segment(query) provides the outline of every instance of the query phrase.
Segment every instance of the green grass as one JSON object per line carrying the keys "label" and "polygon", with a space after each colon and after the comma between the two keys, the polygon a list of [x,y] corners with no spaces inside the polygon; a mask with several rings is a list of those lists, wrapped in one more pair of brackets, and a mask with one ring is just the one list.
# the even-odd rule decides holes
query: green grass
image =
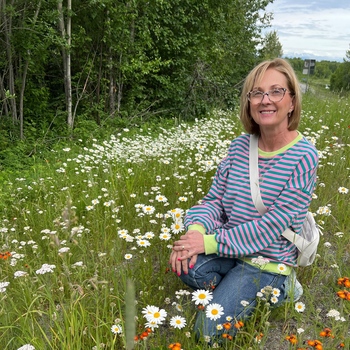
{"label": "green grass", "polygon": [[[236,113],[215,112],[211,117],[192,124],[181,124],[170,128],[155,130],[125,131],[110,140],[96,140],[88,147],[61,147],[44,163],[38,163],[27,176],[8,179],[3,183],[0,198],[1,219],[0,228],[0,252],[4,254],[0,262],[0,283],[10,282],[0,293],[0,343],[3,349],[13,350],[29,344],[36,349],[164,349],[178,341],[184,350],[210,348],[205,344],[196,344],[192,332],[196,309],[185,287],[169,269],[168,260],[171,242],[179,235],[171,232],[171,225],[175,222],[171,214],[176,210],[182,213],[201,199],[209,187],[218,162],[224,157],[230,141],[242,132]],[[317,260],[311,267],[297,269],[298,277],[304,287],[304,294],[301,300],[305,305],[305,312],[297,313],[294,303],[287,303],[276,310],[261,302],[256,313],[224,348],[231,349],[266,349],[270,336],[276,332],[275,324],[283,324],[276,345],[291,349],[306,347],[304,341],[317,339],[323,342],[323,349],[335,349],[343,341],[346,350],[350,345],[349,323],[350,301],[337,298],[336,291],[347,288],[336,284],[339,277],[350,276],[349,194],[340,194],[339,188],[349,189],[350,145],[349,99],[322,91],[316,96],[310,93],[304,96],[304,109],[300,131],[314,140],[321,156],[317,187],[311,209],[323,230]],[[147,305],[154,305],[168,312],[165,322],[142,340],[134,342],[133,337],[145,332],[145,320],[141,312]],[[188,324],[182,329],[175,329],[169,326],[170,317],[182,315]],[[337,310],[346,322],[327,316],[329,310]],[[321,338],[320,333],[326,327],[331,328],[334,337]],[[297,334],[298,345],[289,344],[284,337]],[[114,334],[111,330],[112,325],[121,325],[122,334]],[[170,240],[161,239],[160,233],[169,232]],[[52,267],[41,275],[43,264],[48,264]],[[327,207],[329,215],[317,214]],[[296,333],[299,328],[305,329],[301,334]],[[255,340],[263,333],[260,343]],[[157,195],[167,198],[161,202]]]}

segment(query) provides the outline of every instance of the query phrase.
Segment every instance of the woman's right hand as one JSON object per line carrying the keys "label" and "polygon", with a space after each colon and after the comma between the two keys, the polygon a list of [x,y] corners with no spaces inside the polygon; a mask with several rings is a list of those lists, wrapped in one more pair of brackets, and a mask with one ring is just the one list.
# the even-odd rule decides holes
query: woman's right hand
{"label": "woman's right hand", "polygon": [[188,252],[187,250],[181,251],[183,250],[179,251],[172,250],[172,252],[170,256],[169,263],[171,265],[173,273],[174,271],[179,277],[183,271],[184,274],[188,274],[188,269],[193,267],[197,259],[197,254],[192,256],[190,259],[183,259],[183,256],[187,256]]}

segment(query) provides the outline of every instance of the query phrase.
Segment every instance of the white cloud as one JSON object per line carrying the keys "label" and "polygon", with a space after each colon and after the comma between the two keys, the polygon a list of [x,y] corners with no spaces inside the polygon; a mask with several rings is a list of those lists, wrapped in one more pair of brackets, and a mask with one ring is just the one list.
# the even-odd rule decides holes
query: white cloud
{"label": "white cloud", "polygon": [[297,0],[292,3],[286,0],[275,0],[274,3],[267,5],[266,12],[273,12],[272,28],[267,30],[276,30],[280,41],[283,47],[283,51],[286,56],[289,54],[298,54],[303,55],[308,54],[325,58],[342,60],[345,56],[346,51],[349,49],[350,39],[350,28],[349,24],[350,12],[350,4],[349,0],[329,1],[305,2],[305,0]]}

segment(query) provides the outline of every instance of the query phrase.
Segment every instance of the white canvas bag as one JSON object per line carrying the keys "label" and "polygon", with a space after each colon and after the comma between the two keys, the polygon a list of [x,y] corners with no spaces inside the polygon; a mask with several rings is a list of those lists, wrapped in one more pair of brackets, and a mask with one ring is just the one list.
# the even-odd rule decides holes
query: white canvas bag
{"label": "white canvas bag", "polygon": [[[297,262],[298,266],[308,266],[312,264],[316,256],[320,236],[320,232],[312,214],[313,213],[308,212],[304,221],[300,234],[297,234],[288,228],[281,234],[290,241],[295,244],[298,250],[298,258]],[[249,163],[250,181],[251,193],[254,205],[260,214],[262,215],[266,213],[267,209],[263,203],[261,198],[259,182],[258,155],[258,137],[255,135],[250,135],[250,144]]]}

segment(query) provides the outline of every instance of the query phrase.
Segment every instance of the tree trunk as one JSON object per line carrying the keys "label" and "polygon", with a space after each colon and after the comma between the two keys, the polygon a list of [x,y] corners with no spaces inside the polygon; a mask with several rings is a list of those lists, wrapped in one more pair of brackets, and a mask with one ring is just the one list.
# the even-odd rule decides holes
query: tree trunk
{"label": "tree trunk", "polygon": [[[11,14],[6,15],[4,11],[2,13],[3,18],[4,36],[5,36],[6,50],[8,62],[8,89],[11,96],[15,96],[15,82],[14,71],[12,51],[11,39],[12,35],[12,19]],[[13,122],[18,121],[17,109],[16,104],[16,99],[11,97],[10,101],[11,113]],[[2,0],[2,8],[5,9],[6,7],[6,0]],[[14,3],[14,0],[12,0],[10,6],[12,7]]]}
{"label": "tree trunk", "polygon": [[[19,109],[20,129],[20,137],[22,141],[24,137],[24,118],[23,111],[24,101],[24,97],[26,82],[27,75],[29,63],[30,51],[28,51],[28,57],[25,62],[24,69],[23,68],[22,82],[19,99]],[[41,5],[41,0],[38,4],[37,9],[34,15],[33,22],[33,24],[35,24],[38,17]]]}
{"label": "tree trunk", "polygon": [[62,37],[66,42],[66,46],[62,47],[62,51],[64,74],[64,81],[66,101],[67,119],[67,123],[70,128],[73,128],[74,124],[72,113],[72,95],[71,72],[71,56],[70,52],[71,44],[71,16],[72,4],[71,0],[67,0],[67,12],[68,10],[67,19],[67,31],[65,28],[64,18],[62,4],[62,0],[58,0],[59,26],[61,33]]}
{"label": "tree trunk", "polygon": [[3,82],[5,74],[4,72],[3,76],[0,77],[0,100],[2,104],[0,111],[0,116],[5,115],[6,117],[9,113],[8,103],[6,94],[5,89]]}
{"label": "tree trunk", "polygon": [[72,97],[71,64],[71,18],[72,4],[72,0],[68,0],[68,4],[67,25],[67,43],[68,47],[67,60],[67,79],[66,77],[67,85],[67,89],[68,93],[67,96],[67,109],[68,113],[67,118],[67,122],[70,128],[73,128],[74,124],[74,121],[72,113]]}
{"label": "tree trunk", "polygon": [[109,109],[111,118],[115,116],[115,110],[116,92],[115,79],[113,67],[113,57],[111,53],[110,55],[110,62],[109,81],[109,104],[110,108]]}

